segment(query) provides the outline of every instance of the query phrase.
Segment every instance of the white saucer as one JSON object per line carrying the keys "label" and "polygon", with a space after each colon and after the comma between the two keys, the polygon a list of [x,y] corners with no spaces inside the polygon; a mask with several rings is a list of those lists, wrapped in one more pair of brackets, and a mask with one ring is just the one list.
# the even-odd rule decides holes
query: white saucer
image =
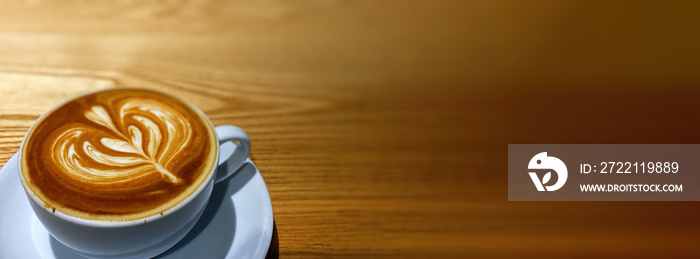
{"label": "white saucer", "polygon": [[[229,179],[215,185],[212,196],[202,216],[191,231],[177,245],[155,258],[244,258],[261,259],[265,257],[270,244],[273,232],[273,215],[270,197],[265,183],[260,173],[249,158],[246,164]],[[0,170],[0,258],[34,258],[49,259],[82,258],[70,249],[66,247],[52,237],[38,220],[32,211],[19,179],[16,153]]]}

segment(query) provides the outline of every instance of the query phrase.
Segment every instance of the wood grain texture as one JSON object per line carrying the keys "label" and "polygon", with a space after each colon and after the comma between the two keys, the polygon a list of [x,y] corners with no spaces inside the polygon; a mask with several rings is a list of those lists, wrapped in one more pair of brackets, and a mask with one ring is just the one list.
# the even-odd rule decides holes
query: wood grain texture
{"label": "wood grain texture", "polygon": [[251,157],[266,179],[273,204],[277,235],[270,258],[396,258],[587,257],[602,256],[628,257],[693,256],[700,212],[695,203],[535,202],[507,203],[507,143],[699,143],[698,126],[693,117],[699,92],[698,5],[693,2],[658,5],[637,2],[543,1],[272,1],[62,1],[16,1],[0,4],[0,161],[6,161],[17,151],[26,130],[41,113],[64,98],[88,90],[124,86],[163,90],[186,99],[203,109],[215,124],[235,124],[248,131],[253,143]]}

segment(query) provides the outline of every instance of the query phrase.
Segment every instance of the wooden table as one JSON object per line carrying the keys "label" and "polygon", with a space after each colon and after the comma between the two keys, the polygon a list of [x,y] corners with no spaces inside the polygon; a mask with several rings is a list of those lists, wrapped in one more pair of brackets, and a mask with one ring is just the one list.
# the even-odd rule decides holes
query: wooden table
{"label": "wooden table", "polygon": [[16,152],[27,129],[42,112],[63,99],[86,90],[125,86],[158,89],[183,97],[201,107],[215,124],[235,124],[248,131],[253,143],[251,157],[266,180],[273,203],[276,231],[268,258],[374,258],[597,257],[670,257],[697,254],[698,203],[600,202],[507,202],[507,143],[700,143],[700,125],[697,119],[700,76],[698,4],[591,3],[587,1],[520,2],[404,1],[264,1],[107,1],[85,2],[61,1],[18,1],[0,4],[0,162],[4,162]]}

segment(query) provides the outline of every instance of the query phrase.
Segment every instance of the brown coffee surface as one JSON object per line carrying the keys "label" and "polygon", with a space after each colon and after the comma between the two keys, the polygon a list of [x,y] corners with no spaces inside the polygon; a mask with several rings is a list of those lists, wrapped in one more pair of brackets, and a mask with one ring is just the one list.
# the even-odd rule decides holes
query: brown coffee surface
{"label": "brown coffee surface", "polygon": [[207,178],[216,160],[217,139],[206,118],[178,99],[154,91],[137,89],[113,89],[85,95],[67,102],[42,116],[26,137],[22,150],[21,164],[24,184],[43,202],[45,207],[55,209],[66,214],[87,219],[117,221],[138,219],[161,213],[174,206],[194,192]]}

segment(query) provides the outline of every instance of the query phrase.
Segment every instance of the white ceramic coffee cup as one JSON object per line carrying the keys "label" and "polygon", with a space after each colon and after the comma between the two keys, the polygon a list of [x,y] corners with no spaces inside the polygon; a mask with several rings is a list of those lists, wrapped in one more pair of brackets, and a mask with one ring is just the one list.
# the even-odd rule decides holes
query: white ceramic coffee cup
{"label": "white ceramic coffee cup", "polygon": [[[225,180],[244,164],[250,152],[251,145],[250,140],[246,133],[238,127],[227,125],[215,127],[202,111],[195,106],[177,97],[172,97],[181,101],[205,118],[207,126],[213,128],[220,144],[216,145],[216,163],[206,180],[189,196],[175,206],[159,214],[135,220],[113,222],[83,219],[71,216],[44,206],[44,202],[35,195],[27,185],[22,172],[19,173],[21,181],[33,211],[44,226],[55,239],[84,256],[92,258],[148,258],[158,255],[173,246],[189,232],[202,214],[211,195],[214,184]],[[220,145],[231,141],[238,141],[236,148],[230,156],[220,158]],[[41,116],[29,130],[27,136],[42,119],[54,110],[70,101],[80,97],[76,96],[55,106]],[[25,147],[26,136],[20,148],[18,163],[22,162],[22,152]],[[225,171],[218,171],[218,167],[225,168]],[[21,163],[17,167],[22,169]]]}

